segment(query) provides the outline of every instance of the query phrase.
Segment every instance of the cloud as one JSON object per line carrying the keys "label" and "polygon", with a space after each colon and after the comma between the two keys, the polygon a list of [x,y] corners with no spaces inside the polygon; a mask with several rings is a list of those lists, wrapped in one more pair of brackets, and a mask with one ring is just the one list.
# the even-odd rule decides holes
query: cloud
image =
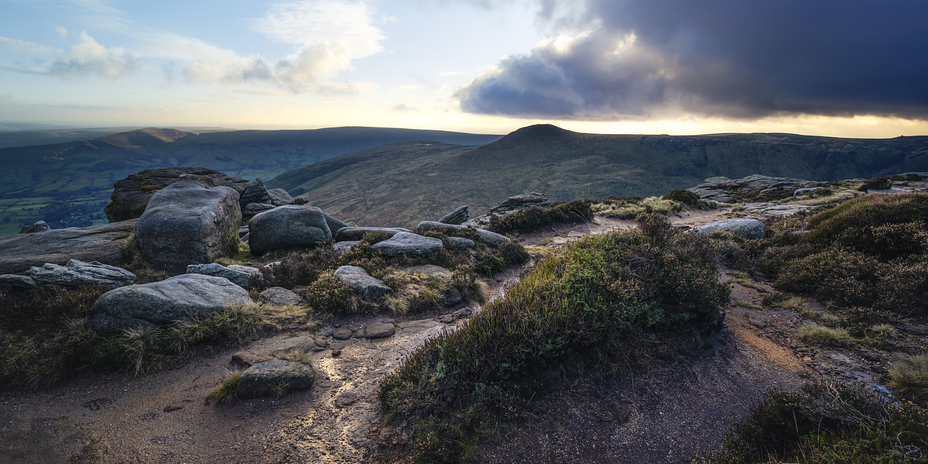
{"label": "cloud", "polygon": [[412,113],[419,112],[418,108],[401,103],[399,103],[391,107],[391,111],[407,113]]}
{"label": "cloud", "polygon": [[64,78],[75,76],[83,76],[92,75],[109,79],[115,79],[133,74],[144,66],[142,59],[135,55],[119,47],[108,48],[99,44],[84,31],[79,36],[80,42],[72,46],[61,56],[54,61],[46,72],[51,75]]}
{"label": "cloud", "polygon": [[832,116],[873,115],[928,119],[928,53],[928,34],[922,20],[928,16],[928,3],[921,0],[899,0],[894,2],[821,0],[816,2],[793,0],[747,3],[735,0],[587,0],[580,9],[571,6],[580,2],[541,0],[538,21],[563,33],[543,42],[528,53],[506,57],[456,93],[462,110],[472,113],[579,118],[611,117],[620,118],[686,113],[697,115],[754,119],[772,115],[809,114]]}
{"label": "cloud", "polygon": [[0,49],[24,53],[48,53],[53,51],[53,48],[39,44],[0,36]]}

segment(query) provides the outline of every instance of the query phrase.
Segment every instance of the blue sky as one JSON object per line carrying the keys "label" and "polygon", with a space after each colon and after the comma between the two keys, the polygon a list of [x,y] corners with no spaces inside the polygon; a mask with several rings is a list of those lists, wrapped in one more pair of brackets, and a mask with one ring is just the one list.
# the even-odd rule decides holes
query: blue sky
{"label": "blue sky", "polygon": [[402,127],[504,133],[529,124],[547,121],[573,130],[607,133],[652,133],[781,132],[861,137],[928,134],[928,4],[925,0],[748,2],[729,0],[519,0],[499,3],[488,0],[347,0],[252,2],[236,1],[208,2],[77,0],[0,0],[0,121],[50,122],[69,125],[218,126],[237,128],[310,128],[352,125]]}

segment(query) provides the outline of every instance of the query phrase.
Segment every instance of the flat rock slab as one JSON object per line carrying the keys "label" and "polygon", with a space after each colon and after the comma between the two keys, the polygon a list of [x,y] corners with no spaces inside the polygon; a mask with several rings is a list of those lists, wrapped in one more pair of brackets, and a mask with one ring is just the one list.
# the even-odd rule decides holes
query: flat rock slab
{"label": "flat rock slab", "polygon": [[105,264],[117,266],[125,264],[125,250],[128,244],[128,239],[134,230],[137,220],[133,219],[127,221],[85,228],[54,229],[38,233],[0,236],[0,274],[16,274],[24,272],[33,267],[40,267],[47,263],[63,265],[72,259],[88,262],[96,261]]}
{"label": "flat rock slab", "polygon": [[717,231],[729,232],[742,237],[750,239],[762,239],[766,236],[764,223],[759,220],[743,218],[745,219],[733,219],[711,223],[696,227],[695,230],[704,235]]}
{"label": "flat rock slab", "polygon": [[452,273],[449,269],[435,265],[427,264],[425,265],[414,266],[403,269],[407,272],[413,272],[422,274],[433,277],[442,278],[452,278]]}
{"label": "flat rock slab", "polygon": [[249,351],[241,351],[233,354],[230,363],[238,365],[247,368],[257,364],[273,360],[274,358],[266,354],[256,353]]}
{"label": "flat rock slab", "polygon": [[277,396],[288,391],[309,389],[313,384],[315,375],[311,366],[307,364],[278,360],[273,360],[254,365],[243,372],[236,389],[236,395],[241,399],[249,399],[273,396]]}
{"label": "flat rock slab", "polygon": [[363,268],[352,266],[341,266],[335,271],[334,275],[338,280],[352,289],[364,299],[369,301],[374,300],[392,292],[392,289],[380,280],[370,276]]}
{"label": "flat rock slab", "polygon": [[77,287],[83,285],[94,285],[115,288],[130,285],[135,282],[136,278],[135,274],[118,267],[102,264],[95,261],[89,263],[74,259],[67,261],[65,266],[49,263],[41,267],[32,267],[26,274],[34,279],[39,286]]}
{"label": "flat rock slab", "polygon": [[396,326],[391,323],[378,322],[367,325],[364,329],[364,336],[368,339],[377,339],[390,337],[396,333]]}
{"label": "flat rock slab", "polygon": [[260,302],[279,306],[298,305],[302,304],[302,297],[294,292],[281,287],[272,287],[260,292],[258,297]]}
{"label": "flat rock slab", "polygon": [[[252,283],[251,274],[241,271],[229,268],[216,263],[204,264],[188,265],[186,269],[186,274],[199,274],[226,278],[233,283],[245,289],[249,289]],[[256,270],[256,268],[250,268]]]}
{"label": "flat rock slab", "polygon": [[141,327],[145,328],[168,324],[191,317],[202,317],[228,309],[231,305],[253,303],[247,291],[224,278],[197,274],[184,274],[158,282],[140,285],[132,285],[111,290],[100,297],[94,304],[90,318],[91,328],[100,333],[110,333]]}
{"label": "flat rock slab", "polygon": [[377,232],[382,232],[391,237],[400,232],[411,232],[410,230],[403,228],[366,227],[344,227],[339,229],[335,237],[335,242],[352,241],[358,241],[362,239],[365,234]]}
{"label": "flat rock slab", "polygon": [[434,253],[443,248],[443,242],[439,239],[406,232],[399,232],[389,239],[375,244],[371,248],[371,252],[378,252],[390,257],[406,255],[426,255]]}
{"label": "flat rock slab", "polygon": [[[481,241],[492,246],[499,246],[511,242],[511,240],[504,236],[493,232],[478,228],[474,228],[480,237]],[[440,230],[450,230],[454,231],[467,229],[467,227],[463,225],[457,225],[445,224],[433,221],[421,221],[417,227],[417,231]]]}

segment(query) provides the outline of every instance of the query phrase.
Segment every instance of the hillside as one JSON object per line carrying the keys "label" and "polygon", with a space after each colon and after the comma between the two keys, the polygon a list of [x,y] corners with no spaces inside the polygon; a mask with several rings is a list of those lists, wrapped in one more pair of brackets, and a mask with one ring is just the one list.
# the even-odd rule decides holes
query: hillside
{"label": "hillside", "polygon": [[177,166],[193,166],[214,169],[237,177],[266,179],[287,171],[337,156],[394,142],[427,139],[463,145],[478,145],[495,141],[499,136],[469,134],[452,132],[381,128],[344,127],[314,130],[238,131],[202,133],[198,134],[171,129],[150,128],[116,134],[88,140],[47,145],[0,149],[0,163],[4,168],[0,175],[0,230],[6,233],[17,233],[21,225],[39,219],[45,219],[40,211],[52,202],[68,202],[66,217],[74,213],[85,216],[101,213],[94,221],[102,220],[102,207],[108,201],[114,183],[130,174],[151,168]]}
{"label": "hillside", "polygon": [[510,196],[531,191],[543,192],[555,201],[616,196],[650,196],[696,185],[711,176],[742,177],[757,173],[814,180],[832,180],[913,171],[928,171],[928,137],[901,137],[893,139],[847,139],[779,134],[751,134],[680,136],[604,135],[575,133],[550,125],[537,125],[520,129],[493,143],[475,148],[438,145],[395,144],[355,153],[282,174],[268,182],[268,187],[281,187],[296,195],[305,194],[310,202],[344,219],[370,225],[397,224],[412,226],[416,217],[440,217],[450,205],[470,205],[472,213],[480,214]]}

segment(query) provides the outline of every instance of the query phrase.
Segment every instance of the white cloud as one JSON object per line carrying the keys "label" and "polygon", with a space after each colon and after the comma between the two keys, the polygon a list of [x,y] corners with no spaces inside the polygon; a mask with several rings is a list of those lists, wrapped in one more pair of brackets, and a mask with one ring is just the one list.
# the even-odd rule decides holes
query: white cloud
{"label": "white cloud", "polygon": [[0,49],[9,50],[17,52],[32,53],[48,53],[53,51],[55,49],[44,45],[0,36]]}
{"label": "white cloud", "polygon": [[379,52],[382,48],[379,43],[384,39],[382,31],[374,25],[375,20],[373,8],[365,2],[336,0],[310,1],[301,1],[282,2],[274,4],[265,16],[256,22],[255,29],[273,39],[302,47],[324,45],[336,45],[353,60]]}
{"label": "white cloud", "polygon": [[61,56],[54,61],[48,70],[49,74],[60,77],[67,77],[75,75],[85,76],[90,75],[111,79],[127,76],[133,74],[144,66],[142,59],[120,47],[114,47],[108,48],[98,43],[84,31],[79,36],[80,42],[72,46]]}

